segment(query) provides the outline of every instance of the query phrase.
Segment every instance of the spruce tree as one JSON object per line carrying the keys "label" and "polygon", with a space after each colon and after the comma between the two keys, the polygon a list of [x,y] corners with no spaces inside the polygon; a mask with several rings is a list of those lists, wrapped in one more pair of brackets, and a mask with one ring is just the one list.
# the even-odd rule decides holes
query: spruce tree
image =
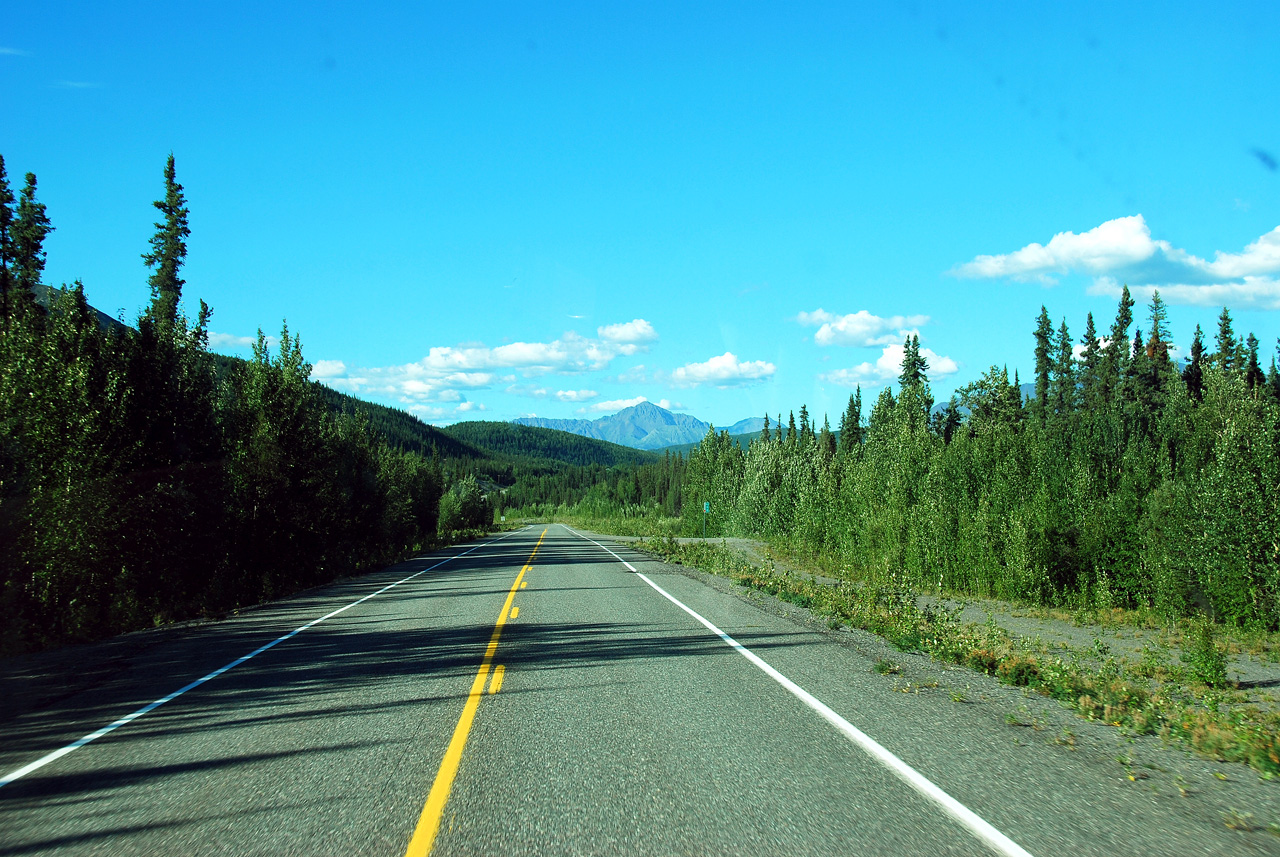
{"label": "spruce tree", "polygon": [[783,441],[782,426],[781,415],[779,411],[775,425],[775,441],[779,443]]}
{"label": "spruce tree", "polygon": [[1132,310],[1135,304],[1125,284],[1117,309],[1117,314],[1110,331],[1107,344],[1103,350],[1102,391],[1105,398],[1109,399],[1113,391],[1127,372],[1129,360],[1129,344],[1128,330],[1133,321]]}
{"label": "spruce tree", "polygon": [[830,458],[836,454],[837,450],[836,438],[830,429],[828,416],[824,413],[824,422],[821,432],[818,436],[818,445],[825,457]]}
{"label": "spruce tree", "polygon": [[1245,382],[1250,389],[1254,389],[1265,383],[1266,378],[1260,365],[1258,351],[1260,343],[1254,334],[1250,333],[1247,338],[1247,361],[1245,373]]}
{"label": "spruce tree", "polygon": [[771,438],[770,425],[770,421],[767,412],[764,416],[764,421],[760,439],[763,442],[769,442]]}
{"label": "spruce tree", "polygon": [[786,442],[790,445],[794,445],[798,440],[796,428],[796,423],[794,411],[790,411],[789,416],[788,427],[786,437]]}
{"label": "spruce tree", "polygon": [[1214,357],[1218,367],[1224,374],[1229,372],[1236,368],[1237,364],[1235,360],[1237,345],[1228,308],[1224,306],[1219,317],[1218,330],[1215,339],[1216,352]]}
{"label": "spruce tree", "polygon": [[1203,380],[1204,340],[1202,328],[1197,324],[1191,348],[1191,362],[1183,373],[1183,379],[1189,394],[1193,401],[1198,402],[1203,401],[1204,384]]}
{"label": "spruce tree", "polygon": [[15,198],[10,187],[2,154],[0,157],[0,325],[9,317],[9,297],[11,289],[11,269],[13,262],[12,230]]}
{"label": "spruce tree", "polygon": [[151,251],[142,257],[146,265],[154,270],[148,281],[151,288],[153,300],[148,312],[150,319],[169,326],[175,322],[184,281],[178,276],[187,252],[186,239],[190,234],[188,223],[188,210],[182,187],[176,180],[174,155],[169,154],[164,172],[165,198],[152,203],[164,215],[163,222],[155,223],[156,233],[151,239]]}
{"label": "spruce tree", "polygon": [[799,442],[804,443],[813,439],[813,432],[809,416],[806,405],[802,404],[800,411],[799,418],[800,427],[799,430]]}
{"label": "spruce tree", "polygon": [[927,384],[927,361],[920,353],[918,335],[913,335],[904,340],[904,353],[899,380],[901,387],[917,386]]}
{"label": "spruce tree", "polygon": [[1167,319],[1167,309],[1158,291],[1153,289],[1152,298],[1148,308],[1151,322],[1151,327],[1146,348],[1148,356],[1155,362],[1157,366],[1162,366],[1168,362],[1168,347],[1170,336]]}
{"label": "spruce tree", "polygon": [[849,453],[861,443],[861,413],[862,409],[860,385],[858,385],[854,394],[850,395],[849,402],[841,420],[839,439],[839,452],[844,453]]}
{"label": "spruce tree", "polygon": [[54,231],[47,216],[45,205],[37,201],[35,197],[37,182],[35,174],[28,172],[25,177],[25,184],[20,194],[16,216],[12,222],[11,231],[13,250],[12,277],[9,296],[11,313],[35,308],[35,288],[39,283],[45,266],[46,256],[43,246],[45,238],[49,232]]}
{"label": "spruce tree", "polygon": [[1053,331],[1046,307],[1042,305],[1034,333],[1035,345],[1034,355],[1035,363],[1035,400],[1032,404],[1031,409],[1038,419],[1043,423],[1049,411],[1049,402],[1050,374],[1052,366],[1052,341]]}
{"label": "spruce tree", "polygon": [[1087,407],[1093,407],[1100,383],[1101,362],[1102,358],[1093,317],[1091,311],[1087,317],[1086,329],[1081,342],[1084,347],[1082,357],[1083,366],[1080,375],[1082,397]]}
{"label": "spruce tree", "polygon": [[1059,329],[1057,337],[1050,397],[1057,417],[1065,417],[1073,411],[1075,407],[1077,381],[1074,363],[1073,345],[1065,317]]}

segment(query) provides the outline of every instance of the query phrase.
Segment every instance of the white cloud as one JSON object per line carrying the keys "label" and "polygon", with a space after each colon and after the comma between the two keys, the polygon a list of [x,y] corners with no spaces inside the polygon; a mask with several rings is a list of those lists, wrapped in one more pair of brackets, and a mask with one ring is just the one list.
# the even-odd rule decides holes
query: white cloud
{"label": "white cloud", "polygon": [[[1154,285],[1129,285],[1131,295],[1140,300],[1148,300],[1153,292],[1158,290],[1166,303],[1218,307],[1222,306],[1247,307],[1271,310],[1280,309],[1280,278],[1247,276],[1241,282],[1201,284],[1169,283]],[[1122,286],[1114,277],[1099,277],[1089,286],[1088,293],[1097,295],[1118,296],[1122,293]]]}
{"label": "white cloud", "polygon": [[643,319],[635,319],[629,322],[609,325],[598,327],[597,332],[602,339],[619,343],[636,344],[654,341],[659,337],[650,323]]}
{"label": "white cloud", "polygon": [[[623,399],[600,402],[594,404],[590,406],[589,410],[598,412],[613,411],[617,411],[637,405],[648,400],[646,396],[639,396],[629,399]],[[588,409],[584,408],[578,412],[585,413]]]}
{"label": "white cloud", "polygon": [[[238,336],[230,334],[209,331],[208,340],[210,348],[216,350],[251,349],[257,340],[257,336]],[[278,343],[278,338],[274,336],[266,336],[267,347],[274,349]]]}
{"label": "white cloud", "polygon": [[[389,367],[351,368],[336,360],[321,361],[322,373],[315,376],[331,386],[353,393],[397,400],[403,404],[458,401],[461,397],[459,391],[485,388],[499,382],[511,384],[516,376],[511,370],[527,378],[550,374],[570,375],[605,369],[617,357],[636,353],[646,348],[634,340],[652,334],[652,327],[641,318],[628,323],[600,328],[614,338],[588,338],[571,331],[550,342],[515,342],[493,347],[478,343],[431,347],[426,356],[417,362]],[[533,385],[522,387],[513,384],[506,389],[508,393],[538,397],[549,395],[544,387]],[[233,345],[253,342],[246,338],[229,338]],[[585,397],[566,401],[584,401]],[[576,391],[580,395],[590,391]]]}
{"label": "white cloud", "polygon": [[671,382],[678,386],[697,386],[701,384],[708,383],[720,388],[739,386],[764,380],[775,374],[776,368],[772,363],[761,361],[740,362],[731,351],[702,363],[691,363],[676,369],[671,373]]}
{"label": "white cloud", "polygon": [[556,393],[557,399],[564,402],[581,402],[588,401],[597,397],[598,393],[592,390],[561,390]]}
{"label": "white cloud", "polygon": [[681,411],[685,410],[685,405],[681,403],[672,401],[668,399],[664,398],[655,403],[661,408],[672,411]]}
{"label": "white cloud", "polygon": [[973,278],[1010,278],[1022,281],[1054,282],[1052,274],[1064,274],[1072,270],[1100,273],[1143,261],[1154,255],[1160,247],[1152,239],[1144,218],[1141,214],[1110,220],[1080,235],[1069,231],[1056,234],[1047,245],[1032,243],[1012,253],[997,255],[980,255],[970,262],[957,266],[953,271],[957,276]]}
{"label": "white cloud", "polygon": [[537,398],[542,398],[548,395],[548,389],[535,385],[517,385],[513,384],[504,389],[507,394]]}
{"label": "white cloud", "polygon": [[835,315],[820,308],[812,312],[800,312],[795,319],[804,326],[820,326],[813,339],[819,345],[834,345],[867,347],[888,345],[901,342],[904,338],[914,333],[918,335],[918,327],[927,324],[930,319],[924,315],[880,317],[863,310],[848,315]]}
{"label": "white cloud", "polygon": [[319,360],[312,366],[311,379],[321,379],[333,377],[340,377],[346,374],[346,366],[341,360]]}
{"label": "white cloud", "polygon": [[[891,344],[884,347],[880,356],[874,363],[864,362],[853,367],[841,369],[819,375],[820,379],[851,388],[860,384],[881,384],[896,380],[900,374],[905,350],[901,344]],[[920,354],[928,363],[927,374],[932,380],[956,373],[959,367],[951,357],[939,355],[927,348],[920,348]]]}
{"label": "white cloud", "polygon": [[1231,305],[1280,310],[1280,226],[1249,243],[1240,254],[1216,251],[1211,261],[1196,256],[1163,240],[1153,239],[1142,214],[1110,220],[1083,234],[1068,232],[1056,234],[1047,245],[1032,243],[1010,254],[982,255],[951,270],[954,275],[969,278],[1004,278],[1053,284],[1057,276],[1080,272],[1095,277],[1089,291],[1093,294],[1118,295],[1124,282],[1134,294],[1149,296],[1156,288],[1169,303],[1211,306]]}

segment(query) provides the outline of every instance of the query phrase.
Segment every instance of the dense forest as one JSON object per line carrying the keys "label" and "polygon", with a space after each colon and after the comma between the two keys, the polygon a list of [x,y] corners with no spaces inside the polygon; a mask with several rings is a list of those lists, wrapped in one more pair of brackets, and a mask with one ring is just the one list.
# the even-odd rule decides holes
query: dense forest
{"label": "dense forest", "polygon": [[836,431],[815,425],[804,407],[783,426],[780,417],[751,442],[712,431],[696,448],[643,452],[547,429],[479,421],[437,430],[405,412],[361,401],[312,382],[298,337],[285,328],[273,353],[261,331],[249,361],[210,353],[206,345],[211,310],[202,302],[195,320],[180,312],[189,211],[170,156],[146,264],[152,301],[132,326],[105,319],[87,303],[82,284],[51,290],[41,284],[45,238],[53,228],[30,172],[15,196],[0,157],[0,652],[15,652],[233,609],[387,562],[505,515],[596,520],[632,518],[637,526],[701,533],[703,502],[710,503],[707,534],[763,537],[815,559],[836,574],[891,585],[1073,605],[1151,607],[1173,616],[1202,612],[1224,622],[1280,627],[1280,379],[1274,357],[1264,372],[1255,336],[1238,337],[1224,308],[1210,351],[1198,327],[1187,360],[1173,361],[1166,312],[1157,292],[1132,336],[1134,303],[1126,288],[1110,330],[1099,333],[1090,314],[1079,343],[1042,308],[1035,330],[1033,396],[997,366],[935,407],[918,341],[908,340],[898,390],[884,389],[864,420],[860,390],[853,395]]}
{"label": "dense forest", "polygon": [[[299,340],[285,329],[273,354],[260,332],[252,361],[216,361],[206,348],[210,310],[203,302],[194,321],[180,311],[188,222],[187,204],[171,156],[164,170],[164,196],[154,204],[161,214],[143,261],[150,272],[151,303],[132,327],[101,324],[79,284],[51,292],[45,308],[35,300],[45,262],[44,239],[53,228],[31,172],[15,197],[0,158],[0,651],[10,652],[105,635],[173,619],[214,614],[332,579],[335,575],[386,562],[436,538],[444,478],[438,458],[392,448],[360,410],[332,408],[311,381]],[[466,496],[475,479],[444,505],[456,527],[488,522],[491,511]]]}
{"label": "dense forest", "polygon": [[699,532],[703,500],[711,502],[707,533],[762,536],[817,558],[838,574],[887,584],[1057,604],[1150,607],[1172,616],[1203,612],[1220,621],[1280,628],[1280,380],[1274,357],[1264,372],[1256,336],[1236,337],[1229,312],[1223,308],[1211,353],[1198,326],[1183,367],[1171,359],[1166,307],[1155,292],[1145,326],[1134,329],[1133,301],[1126,287],[1110,330],[1100,335],[1090,314],[1078,352],[1064,319],[1056,331],[1043,307],[1035,329],[1034,395],[1026,398],[1004,368],[993,367],[942,407],[933,407],[925,361],[915,340],[907,341],[898,392],[882,391],[864,425],[860,391],[852,397],[838,433],[816,429],[802,409],[799,427],[767,429],[745,452],[723,435],[709,435],[690,456],[683,484],[685,532]]}

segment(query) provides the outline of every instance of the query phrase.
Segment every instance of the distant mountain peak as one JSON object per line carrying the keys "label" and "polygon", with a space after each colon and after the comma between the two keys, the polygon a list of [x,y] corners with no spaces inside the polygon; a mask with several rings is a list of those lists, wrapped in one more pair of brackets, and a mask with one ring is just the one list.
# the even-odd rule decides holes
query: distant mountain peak
{"label": "distant mountain peak", "polygon": [[[634,448],[650,450],[701,441],[708,431],[710,424],[688,414],[675,413],[652,402],[644,401],[623,409],[612,415],[603,416],[594,420],[576,419],[554,419],[531,417],[515,419],[513,423],[561,430]],[[762,418],[749,418],[733,425],[731,433],[758,432],[763,422]]]}

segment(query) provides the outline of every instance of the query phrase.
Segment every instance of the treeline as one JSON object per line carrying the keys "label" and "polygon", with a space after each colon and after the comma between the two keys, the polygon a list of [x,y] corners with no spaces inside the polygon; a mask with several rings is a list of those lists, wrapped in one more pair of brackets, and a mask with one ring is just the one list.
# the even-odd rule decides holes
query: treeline
{"label": "treeline", "polygon": [[504,511],[509,509],[512,514],[535,517],[565,514],[576,508],[586,517],[610,517],[625,509],[640,509],[665,517],[677,517],[682,513],[683,485],[687,459],[678,453],[667,451],[660,459],[653,453],[641,453],[644,463],[607,467],[599,463],[545,472],[522,471],[518,474],[513,485],[503,490],[500,502]]}
{"label": "treeline", "polygon": [[[188,206],[170,156],[164,171],[164,197],[155,204],[161,215],[144,261],[150,271],[151,303],[132,327],[100,325],[79,284],[55,291],[46,310],[34,300],[45,262],[44,237],[53,229],[29,172],[19,196],[13,195],[0,157],[0,653],[104,636],[173,619],[214,614],[333,579],[334,575],[393,560],[435,537],[444,479],[438,459],[391,448],[372,428],[363,411],[334,412],[315,388],[298,339],[285,329],[274,355],[260,332],[252,360],[216,363],[206,347],[210,310],[203,302],[194,321],[179,312],[188,227]],[[451,524],[465,526],[488,510],[470,482],[447,501]]]}
{"label": "treeline", "polygon": [[690,457],[683,484],[685,532],[700,532],[703,500],[711,502],[707,532],[775,538],[848,574],[880,583],[1067,605],[1149,607],[1175,617],[1203,611],[1219,621],[1280,628],[1280,372],[1262,369],[1256,337],[1237,338],[1228,311],[1223,309],[1211,353],[1198,326],[1185,365],[1173,362],[1166,311],[1158,293],[1152,297],[1146,327],[1134,330],[1133,301],[1126,287],[1110,330],[1100,336],[1090,314],[1078,352],[1065,321],[1055,330],[1043,308],[1035,332],[1035,395],[1029,397],[997,366],[936,409],[916,338],[907,341],[899,391],[883,390],[864,424],[860,391],[851,398],[839,434],[815,429],[803,411],[799,428],[768,430],[745,453],[722,435],[710,434]]}

